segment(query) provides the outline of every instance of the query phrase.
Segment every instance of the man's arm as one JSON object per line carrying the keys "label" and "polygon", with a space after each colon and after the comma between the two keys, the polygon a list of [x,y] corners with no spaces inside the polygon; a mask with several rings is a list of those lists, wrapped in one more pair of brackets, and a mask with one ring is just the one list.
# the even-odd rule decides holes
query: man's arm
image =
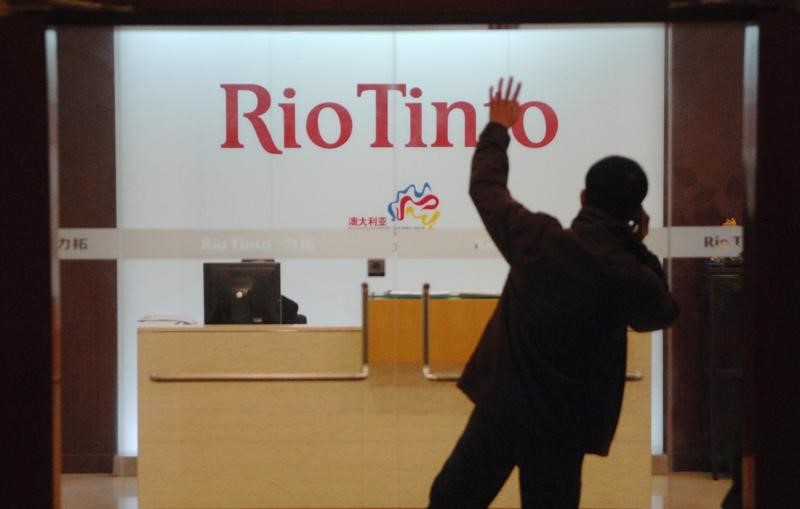
{"label": "man's arm", "polygon": [[490,121],[481,134],[472,160],[470,186],[470,195],[492,239],[508,262],[512,264],[523,254],[520,247],[522,239],[529,239],[524,245],[530,245],[530,240],[538,238],[547,226],[559,224],[555,219],[544,214],[533,214],[522,205],[513,199],[507,187],[509,164],[506,151],[510,140],[507,130],[519,120],[519,106],[517,99],[520,88],[519,83],[512,94],[513,79],[510,79],[503,95],[503,80],[501,79],[496,92],[490,87]]}
{"label": "man's arm", "polygon": [[642,224],[642,231],[636,240],[635,249],[632,249],[639,265],[639,273],[634,276],[631,286],[630,306],[631,312],[629,323],[634,330],[645,331],[661,329],[671,324],[679,314],[679,306],[669,290],[667,281],[659,259],[645,247],[642,241],[648,230],[649,217],[642,211],[646,217]]}
{"label": "man's arm", "polygon": [[636,286],[632,294],[633,311],[629,319],[630,326],[637,331],[648,331],[661,329],[670,325],[678,315],[679,307],[673,296],[657,275],[647,267],[643,267],[643,271],[649,272]]}

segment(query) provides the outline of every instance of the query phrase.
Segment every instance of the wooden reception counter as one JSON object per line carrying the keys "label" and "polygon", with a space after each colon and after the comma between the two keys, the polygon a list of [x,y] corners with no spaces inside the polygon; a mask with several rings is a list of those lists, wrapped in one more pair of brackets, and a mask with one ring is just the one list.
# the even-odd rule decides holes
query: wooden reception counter
{"label": "wooden reception counter", "polygon": [[[373,296],[366,299],[364,327],[271,326],[267,325],[148,327],[139,328],[139,505],[140,509],[243,508],[425,508],[430,483],[459,436],[472,405],[446,378],[464,361],[493,309],[492,297],[468,298],[413,296]],[[642,508],[650,506],[649,335],[630,334],[629,366],[643,382],[628,383],[618,435],[608,458],[586,457],[581,508]],[[515,479],[507,485],[491,507],[520,507]],[[465,337],[458,329],[462,326],[473,331]]]}

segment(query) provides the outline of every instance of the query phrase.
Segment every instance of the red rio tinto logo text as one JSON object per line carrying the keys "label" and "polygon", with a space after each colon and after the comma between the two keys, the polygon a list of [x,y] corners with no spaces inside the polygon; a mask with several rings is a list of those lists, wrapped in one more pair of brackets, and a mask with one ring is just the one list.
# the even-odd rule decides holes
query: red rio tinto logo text
{"label": "red rio tinto logo text", "polygon": [[[390,115],[389,100],[391,95],[398,94],[401,98],[411,97],[403,103],[407,111],[400,109],[395,113],[402,116],[399,120],[409,122],[409,138],[403,146],[412,148],[439,147],[454,147],[450,140],[449,123],[452,114],[458,111],[463,117],[465,147],[474,147],[477,141],[476,118],[476,107],[467,101],[445,102],[434,101],[427,103],[420,101],[423,91],[418,87],[409,88],[405,83],[380,84],[374,83],[361,83],[356,85],[356,97],[370,101],[374,108],[374,130],[370,147],[377,148],[390,148],[395,146],[389,135]],[[263,150],[271,154],[282,154],[283,150],[302,148],[297,132],[297,122],[303,118],[293,101],[297,92],[292,88],[285,88],[282,93],[283,101],[278,103],[279,113],[270,112],[273,100],[269,90],[258,84],[220,84],[225,93],[226,117],[225,141],[220,147],[228,149],[240,149],[245,147],[240,140],[240,116],[249,121]],[[352,115],[344,105],[336,102],[323,102],[312,107],[305,115],[305,131],[312,144],[325,149],[335,149],[347,143],[353,132],[354,124]],[[554,140],[558,129],[558,118],[552,106],[540,101],[531,101],[520,104],[522,120],[512,128],[513,136],[521,145],[532,149],[546,146]],[[423,109],[429,106],[433,108],[436,123],[435,138],[429,145],[422,138]],[[324,138],[320,128],[320,115],[327,110],[338,119],[338,136],[334,137],[328,133],[328,139]],[[533,140],[526,131],[525,115],[539,114],[544,124],[544,134]],[[240,111],[239,100],[244,93],[255,96],[255,107],[249,111]],[[273,133],[268,125],[270,116],[276,114],[282,116],[282,133]]]}

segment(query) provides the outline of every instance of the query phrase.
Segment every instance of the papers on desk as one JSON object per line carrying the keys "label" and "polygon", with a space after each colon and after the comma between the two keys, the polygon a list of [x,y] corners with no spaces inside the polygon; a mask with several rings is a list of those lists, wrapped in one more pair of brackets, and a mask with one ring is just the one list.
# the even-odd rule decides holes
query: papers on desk
{"label": "papers on desk", "polygon": [[192,317],[181,315],[147,315],[138,320],[139,326],[170,326],[193,325],[197,325],[197,323]]}
{"label": "papers on desk", "polygon": [[388,290],[382,293],[373,294],[377,296],[392,297],[399,297],[397,298],[404,297],[408,298],[411,297],[421,297],[421,291],[414,291],[392,290]]}
{"label": "papers on desk", "polygon": [[[499,294],[495,292],[491,292],[467,290],[461,290],[459,291],[445,291],[429,292],[429,298],[492,298],[496,299],[499,298]],[[420,298],[423,294],[418,291],[404,291],[388,290],[382,293],[373,293],[372,296],[382,297],[405,298]]]}

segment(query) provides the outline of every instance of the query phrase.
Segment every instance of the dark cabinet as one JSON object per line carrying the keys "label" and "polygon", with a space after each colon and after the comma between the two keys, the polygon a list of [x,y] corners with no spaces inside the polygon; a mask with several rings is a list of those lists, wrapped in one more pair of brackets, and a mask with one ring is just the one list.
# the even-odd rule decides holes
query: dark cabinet
{"label": "dark cabinet", "polygon": [[706,267],[706,290],[707,342],[705,346],[705,365],[707,370],[708,450],[713,479],[717,479],[720,470],[731,472],[741,437],[741,395],[744,323],[742,264],[727,262],[709,262]]}

